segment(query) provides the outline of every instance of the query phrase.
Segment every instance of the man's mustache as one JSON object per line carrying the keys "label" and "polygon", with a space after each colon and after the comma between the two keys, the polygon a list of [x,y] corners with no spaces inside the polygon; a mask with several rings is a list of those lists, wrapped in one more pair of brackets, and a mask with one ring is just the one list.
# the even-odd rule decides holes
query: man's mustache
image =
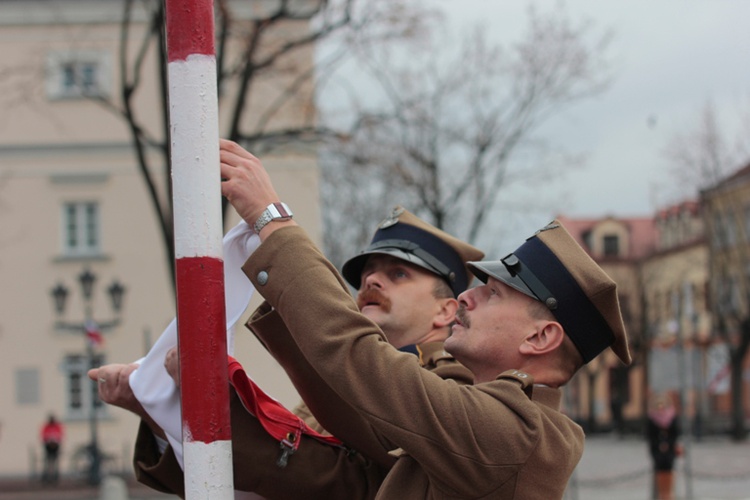
{"label": "man's mustache", "polygon": [[359,292],[357,299],[357,304],[360,310],[368,304],[376,304],[387,313],[391,310],[391,301],[376,288],[369,288]]}
{"label": "man's mustache", "polygon": [[470,327],[470,321],[468,316],[466,312],[466,307],[462,304],[456,312],[456,319],[463,327],[468,328]]}

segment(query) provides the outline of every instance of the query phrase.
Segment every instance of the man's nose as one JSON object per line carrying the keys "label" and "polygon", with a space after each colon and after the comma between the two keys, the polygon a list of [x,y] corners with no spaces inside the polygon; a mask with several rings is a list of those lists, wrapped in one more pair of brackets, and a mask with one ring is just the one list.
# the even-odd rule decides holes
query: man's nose
{"label": "man's nose", "polygon": [[365,276],[362,281],[362,288],[366,289],[367,288],[382,288],[382,276],[380,272],[376,271],[372,271]]}
{"label": "man's nose", "polygon": [[476,288],[472,288],[467,290],[466,290],[460,294],[457,298],[459,304],[464,306],[468,311],[474,307],[475,301]]}

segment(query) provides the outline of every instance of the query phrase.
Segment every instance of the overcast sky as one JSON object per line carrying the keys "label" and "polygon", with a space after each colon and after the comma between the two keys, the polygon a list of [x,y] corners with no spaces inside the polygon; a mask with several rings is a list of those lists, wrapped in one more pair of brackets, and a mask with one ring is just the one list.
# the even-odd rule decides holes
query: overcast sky
{"label": "overcast sky", "polygon": [[[549,192],[564,199],[558,212],[580,217],[623,216],[648,216],[670,201],[664,191],[669,163],[663,152],[671,137],[695,128],[705,104],[711,100],[729,136],[738,134],[742,113],[748,114],[750,101],[750,0],[567,0],[564,4],[572,21],[591,20],[599,30],[611,29],[615,35],[610,47],[615,78],[612,86],[605,94],[569,110],[549,128],[547,136],[576,150],[588,153],[587,167],[569,174]],[[511,42],[519,37],[525,24],[527,4],[534,3],[541,12],[557,5],[551,0],[429,0],[449,12],[454,24],[465,28],[480,20],[492,23],[494,37]]]}

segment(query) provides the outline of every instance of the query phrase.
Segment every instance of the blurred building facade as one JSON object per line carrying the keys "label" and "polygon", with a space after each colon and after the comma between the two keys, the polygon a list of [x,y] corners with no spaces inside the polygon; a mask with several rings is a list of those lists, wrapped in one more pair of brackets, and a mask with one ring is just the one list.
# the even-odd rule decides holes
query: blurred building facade
{"label": "blurred building facade", "polygon": [[[750,414],[750,363],[746,348],[750,339],[748,311],[750,260],[750,165],[702,192],[699,199],[686,201],[661,210],[650,218],[620,218],[582,219],[558,217],[585,249],[618,284],[619,297],[634,359],[632,367],[623,367],[611,352],[582,370],[569,386],[567,399],[571,414],[591,431],[617,429],[623,432],[640,431],[649,396],[654,393],[670,392],[681,400],[694,434],[731,431],[732,408],[736,408],[743,422]],[[737,357],[735,375],[732,381],[732,356]],[[735,393],[731,391],[733,384],[740,389]]]}
{"label": "blurred building facade", "polygon": [[731,392],[721,403],[732,411],[730,418],[733,436],[737,438],[746,437],[747,433],[744,423],[750,411],[750,360],[748,354],[750,346],[750,163],[701,192],[701,199],[705,213],[706,233],[709,250],[709,281],[708,294],[713,313],[713,331],[720,340],[722,349],[713,354],[724,365],[723,360],[730,360],[730,369],[717,371],[709,381],[710,387],[719,386],[723,395],[727,389]]}
{"label": "blurred building facade", "polygon": [[643,393],[646,382],[646,363],[642,356],[644,339],[641,334],[644,312],[641,290],[640,263],[656,249],[657,233],[654,218],[623,218],[607,217],[599,219],[580,219],[558,216],[558,218],[578,242],[601,267],[617,282],[619,299],[634,361],[630,367],[624,367],[610,350],[584,367],[568,386],[570,413],[590,431],[608,429],[615,425],[624,428],[629,422],[638,421],[644,413]]}
{"label": "blurred building facade", "polygon": [[[54,413],[67,428],[61,452],[61,474],[70,473],[82,448],[90,442],[89,408],[96,393],[85,377],[87,345],[85,332],[56,329],[58,319],[70,324],[83,323],[86,312],[77,277],[86,269],[97,276],[91,300],[91,317],[105,325],[117,316],[110,306],[107,289],[114,280],[126,288],[119,324],[102,332],[103,342],[94,348],[97,363],[131,362],[140,358],[176,314],[170,270],[157,219],[134,153],[128,124],[105,102],[120,95],[120,29],[124,2],[117,0],[0,0],[0,269],[3,275],[0,297],[0,477],[25,476],[39,471],[42,450],[38,431],[49,413]],[[263,159],[283,199],[293,207],[297,219],[320,242],[317,154],[313,146],[291,146],[275,150]],[[281,401],[292,406],[298,397],[281,370],[244,328],[237,328],[235,353],[260,384]],[[102,452],[117,459],[119,466],[127,470],[138,421],[125,411],[103,405],[97,409],[99,442]],[[163,117],[159,100],[158,57],[152,46],[143,52],[143,71],[134,104],[144,126],[158,130]],[[311,113],[313,83],[298,87],[292,105],[276,116],[286,126]],[[296,78],[290,71],[275,73],[253,90],[253,103],[273,102],[283,80]],[[134,12],[129,57],[139,57],[139,39],[149,28],[145,14]],[[69,291],[63,315],[57,316],[50,291],[60,283]],[[259,2],[238,2],[241,22],[249,23]],[[307,68],[313,63],[312,47],[294,54]],[[231,109],[220,109],[220,127],[224,134]],[[283,28],[295,32],[307,29],[306,21]],[[253,120],[255,103],[245,113],[245,120]],[[231,213],[227,228],[238,221]],[[168,174],[159,178],[168,183]]]}

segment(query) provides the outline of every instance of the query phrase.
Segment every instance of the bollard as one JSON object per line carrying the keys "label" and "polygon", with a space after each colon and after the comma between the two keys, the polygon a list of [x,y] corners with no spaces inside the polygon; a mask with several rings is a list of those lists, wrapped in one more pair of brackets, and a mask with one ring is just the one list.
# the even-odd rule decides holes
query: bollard
{"label": "bollard", "polygon": [[102,481],[99,492],[99,500],[128,500],[128,492],[126,483],[124,479],[118,476],[108,475]]}

